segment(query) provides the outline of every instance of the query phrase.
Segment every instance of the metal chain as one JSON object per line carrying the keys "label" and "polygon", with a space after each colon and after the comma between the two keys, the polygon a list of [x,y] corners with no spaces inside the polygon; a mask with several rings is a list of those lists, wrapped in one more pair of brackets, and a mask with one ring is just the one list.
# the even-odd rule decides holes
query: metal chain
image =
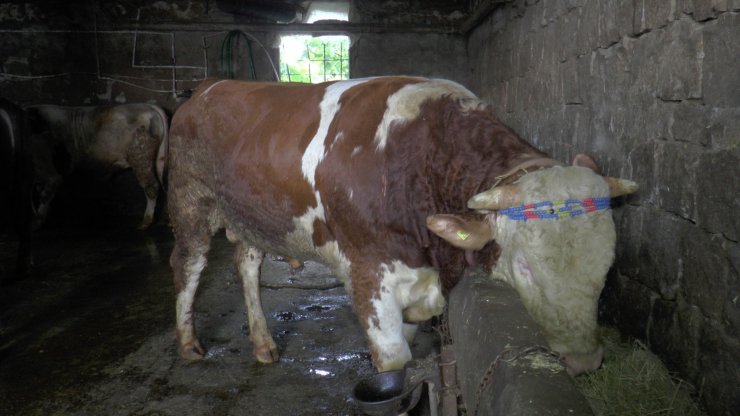
{"label": "metal chain", "polygon": [[449,329],[448,320],[448,307],[446,304],[443,311],[437,318],[438,322],[433,328],[438,334],[440,338],[441,345],[449,345],[453,344],[453,340]]}
{"label": "metal chain", "polygon": [[513,362],[523,357],[537,354],[542,355],[560,362],[560,355],[546,347],[538,345],[525,347],[512,347],[502,350],[490,364],[480,380],[476,395],[472,416],[477,416],[480,400],[485,389],[491,384],[496,368],[501,361],[509,363]]}

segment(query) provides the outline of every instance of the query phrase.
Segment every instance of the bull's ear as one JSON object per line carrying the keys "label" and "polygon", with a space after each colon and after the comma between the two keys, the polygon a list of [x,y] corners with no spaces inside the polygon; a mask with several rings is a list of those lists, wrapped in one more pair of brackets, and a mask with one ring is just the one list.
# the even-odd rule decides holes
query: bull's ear
{"label": "bull's ear", "polygon": [[492,240],[492,233],[489,224],[485,219],[451,214],[436,214],[427,217],[427,228],[454,246],[460,248],[467,250],[479,250]]}
{"label": "bull's ear", "polygon": [[580,154],[575,155],[572,164],[574,166],[578,166],[585,167],[589,168],[601,176],[601,170],[597,164],[592,157],[588,155],[583,153],[578,153]]}

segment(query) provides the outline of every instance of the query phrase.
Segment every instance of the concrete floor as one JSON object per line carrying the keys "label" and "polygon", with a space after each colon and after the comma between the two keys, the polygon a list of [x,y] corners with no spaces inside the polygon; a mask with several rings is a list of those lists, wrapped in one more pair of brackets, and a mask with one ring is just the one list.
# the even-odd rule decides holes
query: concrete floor
{"label": "concrete floor", "polygon": [[[249,342],[240,287],[232,261],[233,246],[220,234],[216,237],[196,300],[197,321],[200,340],[208,351],[204,361],[190,364],[177,356],[174,332],[174,290],[168,259],[174,242],[169,228],[160,224],[145,232],[134,231],[135,218],[130,223],[98,224],[86,228],[70,225],[51,226],[36,235],[33,276],[0,291],[0,415],[351,415],[360,413],[350,398],[351,387],[363,378],[374,373],[363,334],[344,290],[328,270],[316,263],[307,263],[305,270],[292,275],[287,264],[268,257],[263,267],[263,303],[270,327],[282,355],[279,364],[257,365]],[[421,330],[413,347],[416,356],[423,357],[433,349],[437,338],[430,329]],[[12,265],[13,242],[0,240],[0,262]]]}

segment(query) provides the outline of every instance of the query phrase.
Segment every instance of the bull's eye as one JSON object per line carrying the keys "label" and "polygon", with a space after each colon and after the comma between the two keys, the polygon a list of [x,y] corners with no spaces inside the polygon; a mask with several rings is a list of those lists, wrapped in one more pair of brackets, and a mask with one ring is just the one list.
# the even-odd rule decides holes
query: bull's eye
{"label": "bull's eye", "polygon": [[555,209],[554,208],[550,208],[549,212],[550,214],[554,214],[555,213]]}

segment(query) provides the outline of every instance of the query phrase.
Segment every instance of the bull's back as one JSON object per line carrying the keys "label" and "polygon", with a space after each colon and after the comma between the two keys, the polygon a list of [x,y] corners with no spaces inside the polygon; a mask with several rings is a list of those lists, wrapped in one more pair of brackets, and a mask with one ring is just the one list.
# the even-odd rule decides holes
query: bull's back
{"label": "bull's back", "polygon": [[[316,219],[326,221],[322,214],[311,218],[311,210],[331,209],[336,197],[344,198],[341,215],[357,218],[353,210],[363,210],[351,201],[353,192],[357,195],[382,195],[384,158],[391,157],[380,148],[376,139],[378,132],[387,134],[389,126],[383,126],[391,96],[406,86],[426,81],[418,78],[393,77],[344,81],[335,83],[307,84],[258,83],[227,80],[209,80],[200,85],[190,100],[181,106],[174,115],[171,130],[172,152],[180,160],[174,174],[189,176],[198,188],[203,184],[212,195],[225,227],[244,231],[247,240],[265,241],[273,248],[288,236],[305,231],[303,238],[310,242]],[[372,204],[381,203],[378,198],[362,198]],[[322,240],[331,239],[331,235],[323,235]],[[418,107],[421,100],[411,102]],[[331,233],[332,224],[326,230]]]}
{"label": "bull's back", "polygon": [[210,194],[217,209],[217,222],[234,232],[242,233],[245,240],[285,252],[291,251],[283,245],[284,236],[294,230],[293,219],[299,216],[316,203],[315,195],[301,172],[301,160],[304,150],[316,132],[321,91],[311,84],[286,85],[267,83],[225,81],[207,81],[199,86],[194,95],[174,113],[170,130],[170,149],[169,178],[176,180],[183,177],[183,185],[201,188],[194,192]]}

